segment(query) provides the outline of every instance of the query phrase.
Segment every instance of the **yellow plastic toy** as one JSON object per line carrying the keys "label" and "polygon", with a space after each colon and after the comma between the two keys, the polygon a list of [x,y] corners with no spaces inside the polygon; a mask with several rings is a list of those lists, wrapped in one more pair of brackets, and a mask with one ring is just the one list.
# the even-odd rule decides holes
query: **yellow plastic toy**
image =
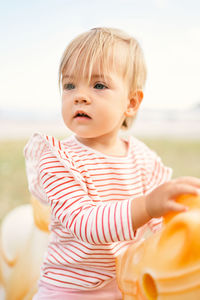
{"label": "yellow plastic toy", "polygon": [[0,235],[0,300],[31,300],[37,289],[37,283],[40,272],[40,268],[43,258],[44,252],[47,246],[48,241],[49,207],[42,205],[39,201],[34,198],[31,199],[32,204],[22,205],[12,210],[2,221]]}
{"label": "yellow plastic toy", "polygon": [[[166,215],[164,219],[164,226],[162,231],[151,236],[144,241],[130,246],[117,260],[116,266],[118,285],[123,294],[123,300],[196,300],[200,299],[200,196],[180,196],[177,201],[186,205],[189,207],[189,211],[183,213]],[[38,200],[32,198],[32,205],[27,204],[19,207],[10,212],[4,219],[1,226],[0,247],[0,300],[31,300],[34,294],[37,290],[37,282],[44,252],[48,242],[49,208],[40,204]]]}
{"label": "yellow plastic toy", "polygon": [[162,230],[148,238],[144,241],[129,247],[117,260],[117,277],[120,290],[122,291],[124,300],[196,300],[200,299],[200,196],[189,196],[184,195],[179,197],[177,201],[188,206],[189,211],[177,214],[167,214],[164,219],[164,226]]}

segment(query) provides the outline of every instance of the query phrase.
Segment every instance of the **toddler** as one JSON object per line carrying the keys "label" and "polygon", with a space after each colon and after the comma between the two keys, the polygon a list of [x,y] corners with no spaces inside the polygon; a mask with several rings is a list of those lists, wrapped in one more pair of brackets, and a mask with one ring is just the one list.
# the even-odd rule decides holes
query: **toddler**
{"label": "toddler", "polygon": [[74,134],[62,141],[42,134],[34,134],[25,148],[25,153],[29,186],[31,193],[40,200],[49,204],[51,208],[50,239],[41,270],[38,293],[34,296],[34,300],[52,299],[59,300],[94,300],[116,300],[122,298],[115,279],[115,258],[131,244],[143,238],[145,230],[150,229],[154,232],[161,227],[161,216],[170,211],[183,211],[187,208],[173,201],[178,194],[197,194],[200,187],[200,180],[196,178],[186,177],[170,180],[171,170],[163,164],[158,156],[140,141],[132,136],[128,138],[121,138],[119,132],[121,128],[129,128],[138,111],[143,98],[143,89],[146,77],[146,69],[142,50],[138,42],[134,38],[119,30],[110,28],[95,28],[76,37],[67,47],[62,58],[59,71],[59,81],[62,91],[62,116],[65,124]]}

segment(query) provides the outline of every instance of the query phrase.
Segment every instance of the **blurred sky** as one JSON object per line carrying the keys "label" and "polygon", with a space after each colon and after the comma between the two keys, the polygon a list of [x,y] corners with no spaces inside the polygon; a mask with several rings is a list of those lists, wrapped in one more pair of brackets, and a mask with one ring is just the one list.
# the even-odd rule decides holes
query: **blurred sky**
{"label": "blurred sky", "polygon": [[60,110],[60,98],[57,80],[58,76],[58,67],[61,56],[68,42],[76,35],[93,27],[103,26],[116,27],[123,29],[138,38],[144,50],[148,69],[148,77],[143,105],[144,108],[186,109],[200,102],[200,0],[195,0],[94,0],[36,0],[32,1],[22,0],[0,0],[0,108],[9,108],[41,110]]}

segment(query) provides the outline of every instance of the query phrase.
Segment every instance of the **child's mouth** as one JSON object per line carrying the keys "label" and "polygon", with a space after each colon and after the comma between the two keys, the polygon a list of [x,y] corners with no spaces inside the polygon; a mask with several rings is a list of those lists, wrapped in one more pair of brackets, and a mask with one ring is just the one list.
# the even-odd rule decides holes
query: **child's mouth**
{"label": "child's mouth", "polygon": [[91,118],[87,113],[83,112],[77,112],[74,117],[75,118],[87,119],[91,119]]}

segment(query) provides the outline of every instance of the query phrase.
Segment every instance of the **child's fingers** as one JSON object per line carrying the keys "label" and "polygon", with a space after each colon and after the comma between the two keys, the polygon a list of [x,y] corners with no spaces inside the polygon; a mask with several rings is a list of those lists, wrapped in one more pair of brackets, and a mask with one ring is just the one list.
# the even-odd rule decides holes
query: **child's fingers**
{"label": "child's fingers", "polygon": [[200,179],[195,177],[187,176],[186,177],[182,177],[172,180],[175,182],[179,183],[188,184],[194,186],[198,188],[200,188]]}
{"label": "child's fingers", "polygon": [[187,211],[188,209],[188,207],[176,202],[172,200],[172,202],[171,200],[168,204],[168,208],[167,206],[168,213],[170,211],[178,211],[176,212]]}
{"label": "child's fingers", "polygon": [[182,194],[187,194],[198,195],[199,193],[199,189],[196,187],[192,185],[188,184],[179,183],[177,184],[171,189],[170,189],[169,193],[169,197],[173,197],[172,198]]}

